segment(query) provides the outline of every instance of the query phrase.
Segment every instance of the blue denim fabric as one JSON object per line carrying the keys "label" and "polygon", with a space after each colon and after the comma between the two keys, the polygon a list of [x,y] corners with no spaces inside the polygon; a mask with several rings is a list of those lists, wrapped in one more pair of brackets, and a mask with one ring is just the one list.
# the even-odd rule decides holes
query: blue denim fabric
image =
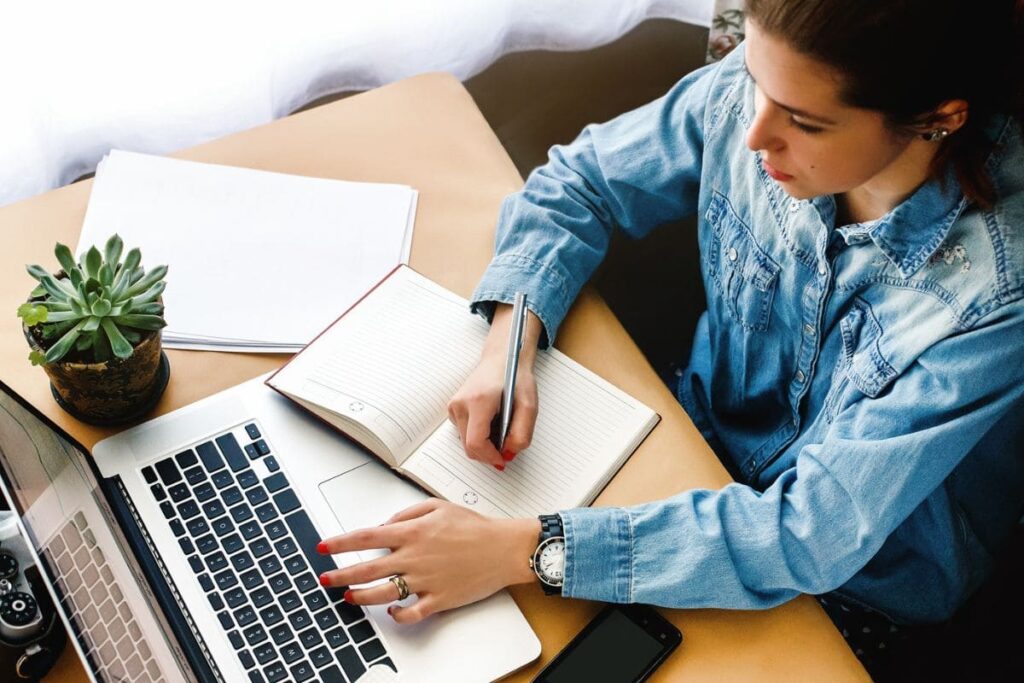
{"label": "blue denim fabric", "polygon": [[1024,240],[1024,152],[1019,125],[1004,117],[987,128],[1000,145],[988,161],[1000,201],[988,212],[966,201],[953,177],[925,184],[889,214],[870,224],[837,225],[833,196],[794,202],[764,171],[744,140],[753,115],[753,89],[739,48],[723,61],[688,75],[663,98],[605,124],[588,126],[571,145],[551,148],[550,158],[501,209],[494,258],[473,296],[473,310],[489,317],[495,302],[510,302],[515,291],[524,289],[551,342],[572,301],[604,256],[614,228],[639,238],[666,222],[696,213],[707,308],[696,329],[690,362],[678,386],[678,399],[704,435],[722,449],[745,479],[720,490],[693,490],[637,507],[563,510],[567,552],[563,595],[617,602],[641,602],[673,607],[770,608],[803,593],[831,592],[906,624],[947,619],[988,573],[993,551],[1021,514],[1024,494]]}

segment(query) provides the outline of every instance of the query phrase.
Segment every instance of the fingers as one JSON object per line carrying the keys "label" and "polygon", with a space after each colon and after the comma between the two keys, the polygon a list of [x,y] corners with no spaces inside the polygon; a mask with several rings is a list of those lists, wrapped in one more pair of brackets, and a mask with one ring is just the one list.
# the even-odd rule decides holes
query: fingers
{"label": "fingers", "polygon": [[403,521],[414,519],[425,515],[441,506],[444,502],[439,499],[435,498],[430,498],[407,508],[395,514],[387,520],[384,524],[391,524]]}
{"label": "fingers", "polygon": [[402,525],[391,524],[362,529],[323,540],[316,549],[322,554],[337,554],[345,552],[383,548],[392,549],[400,545],[404,537]]}
{"label": "fingers", "polygon": [[482,405],[469,413],[464,446],[467,453],[472,459],[504,469],[504,461],[490,439],[491,423],[497,411],[498,406],[496,402],[492,405]]}
{"label": "fingers", "polygon": [[[346,592],[344,599],[352,604],[363,605],[374,605],[390,603],[399,599],[398,588],[390,581],[386,581],[370,587],[359,589],[352,589]],[[413,587],[409,586],[410,594],[413,594]]]}
{"label": "fingers", "polygon": [[439,605],[432,595],[426,595],[410,605],[406,606],[391,605],[388,609],[388,613],[397,623],[404,624],[409,624],[416,623],[439,611]]}
{"label": "fingers", "polygon": [[510,461],[515,455],[524,450],[530,445],[538,414],[538,405],[536,388],[531,380],[521,391],[516,390],[516,399],[509,431],[503,446],[502,457]]}

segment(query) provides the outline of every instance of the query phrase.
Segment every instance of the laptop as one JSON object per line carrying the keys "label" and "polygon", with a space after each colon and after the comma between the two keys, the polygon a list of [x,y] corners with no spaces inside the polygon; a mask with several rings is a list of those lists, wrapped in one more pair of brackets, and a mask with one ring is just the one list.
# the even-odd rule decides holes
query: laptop
{"label": "laptop", "polygon": [[0,473],[42,564],[53,600],[93,681],[378,681],[491,681],[531,663],[540,653],[540,642],[505,590],[483,601],[431,617],[416,625],[397,625],[386,613],[386,606],[364,608],[343,602],[341,589],[324,589],[317,580],[321,572],[372,558],[385,550],[323,557],[314,550],[320,539],[382,522],[427,495],[263,384],[265,377],[259,377],[122,432],[95,445],[91,459],[85,450],[0,381]]}

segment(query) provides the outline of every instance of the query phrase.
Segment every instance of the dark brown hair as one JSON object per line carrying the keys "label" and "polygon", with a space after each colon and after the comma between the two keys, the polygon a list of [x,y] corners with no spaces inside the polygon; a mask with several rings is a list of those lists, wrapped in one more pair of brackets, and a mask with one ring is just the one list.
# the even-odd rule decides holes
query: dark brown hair
{"label": "dark brown hair", "polygon": [[985,208],[990,207],[996,198],[992,182],[985,169],[985,162],[994,146],[983,130],[995,114],[1004,113],[1024,121],[1024,0],[746,0],[746,14],[764,31],[782,40],[798,52],[829,65],[843,76],[842,99],[848,105],[883,112],[891,128],[908,133],[942,125],[928,116],[946,100],[966,99],[969,109],[965,125],[942,142],[931,169],[932,176],[943,178],[950,163],[967,198]]}

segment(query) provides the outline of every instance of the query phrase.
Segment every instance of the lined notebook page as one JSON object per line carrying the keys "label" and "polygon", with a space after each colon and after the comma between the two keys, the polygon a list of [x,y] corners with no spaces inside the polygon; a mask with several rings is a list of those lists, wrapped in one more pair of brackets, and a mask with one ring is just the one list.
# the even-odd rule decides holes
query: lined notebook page
{"label": "lined notebook page", "polygon": [[531,446],[522,452],[501,473],[493,467],[468,459],[461,445],[456,429],[447,421],[408,459],[403,467],[441,495],[457,503],[480,507],[483,513],[490,506],[498,513],[511,517],[533,516],[588,504],[656,423],[658,417],[652,410],[554,349],[538,353],[535,372],[538,388],[539,413]]}
{"label": "lined notebook page", "polygon": [[447,418],[447,402],[461,386],[478,361],[488,329],[486,322],[468,312],[468,302],[406,267],[402,266],[302,352],[270,381],[273,387],[367,426],[386,445],[399,463]]}

